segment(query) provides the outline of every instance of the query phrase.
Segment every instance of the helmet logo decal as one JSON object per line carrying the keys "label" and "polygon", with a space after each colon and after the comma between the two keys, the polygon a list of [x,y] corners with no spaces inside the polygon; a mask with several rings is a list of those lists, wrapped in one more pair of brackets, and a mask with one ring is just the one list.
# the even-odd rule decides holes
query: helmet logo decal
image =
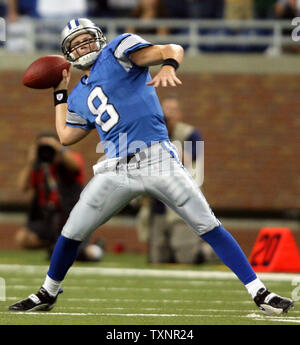
{"label": "helmet logo decal", "polygon": [[67,25],[70,30],[71,30],[76,27],[80,25],[79,20],[77,19],[72,19]]}

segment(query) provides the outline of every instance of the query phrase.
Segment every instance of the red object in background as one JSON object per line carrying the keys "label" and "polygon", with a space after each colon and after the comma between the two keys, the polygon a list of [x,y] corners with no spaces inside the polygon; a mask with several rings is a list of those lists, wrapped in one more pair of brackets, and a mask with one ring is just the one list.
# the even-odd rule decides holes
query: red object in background
{"label": "red object in background", "polygon": [[115,254],[116,253],[118,254],[124,252],[124,245],[121,243],[116,243],[113,250]]}
{"label": "red object in background", "polygon": [[257,238],[249,258],[249,261],[253,268],[257,272],[300,272],[300,257],[297,245],[290,229],[288,228],[262,228]]}

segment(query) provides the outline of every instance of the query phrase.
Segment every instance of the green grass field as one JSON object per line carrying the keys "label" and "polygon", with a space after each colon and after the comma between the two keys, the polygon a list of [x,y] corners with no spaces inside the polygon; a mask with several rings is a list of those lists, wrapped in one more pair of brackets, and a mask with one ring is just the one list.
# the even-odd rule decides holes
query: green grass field
{"label": "green grass field", "polygon": [[[7,325],[194,325],[300,325],[300,306],[295,302],[295,307],[287,316],[266,317],[259,311],[241,283],[223,265],[148,265],[144,255],[136,254],[106,254],[102,262],[94,264],[75,263],[69,272],[63,284],[64,293],[60,296],[54,309],[49,312],[16,313],[8,311],[9,305],[37,291],[43,282],[48,266],[45,253],[41,251],[0,251],[0,276],[5,284],[5,300],[0,302],[0,325]],[[287,297],[297,296],[300,281],[295,285],[296,275],[282,274],[260,275],[270,290]]]}

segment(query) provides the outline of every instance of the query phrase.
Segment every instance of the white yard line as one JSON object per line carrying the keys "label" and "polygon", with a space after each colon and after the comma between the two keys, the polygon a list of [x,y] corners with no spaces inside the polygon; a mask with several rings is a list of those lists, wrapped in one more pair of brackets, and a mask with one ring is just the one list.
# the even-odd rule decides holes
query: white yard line
{"label": "white yard line", "polygon": [[0,312],[0,315],[5,314],[16,315],[24,315],[53,316],[106,316],[113,316],[136,317],[205,317],[220,317],[229,316],[225,314],[224,315],[200,314],[174,314],[152,313],[95,313],[87,312],[89,313],[59,312],[50,312],[46,313],[40,312]]}
{"label": "white yard line", "polygon": [[[200,290],[196,288],[157,288],[135,287],[120,287],[112,286],[106,287],[92,286],[94,287],[86,286],[68,286],[66,289],[75,291],[78,290],[80,291],[85,290],[89,291],[93,288],[93,291],[113,291],[122,292],[122,291],[126,292],[130,291],[147,292],[151,293],[155,291],[162,292],[162,293],[177,292],[187,293],[192,292],[194,293]],[[21,290],[36,289],[36,285],[6,285],[6,288],[10,290]],[[229,294],[244,294],[244,290],[238,289],[233,289],[229,290],[221,290],[217,293],[224,295]]]}
{"label": "white yard line", "polygon": [[[82,316],[104,316],[139,317],[166,317],[170,318],[175,317],[204,318],[221,318],[228,317],[228,314],[179,314],[147,313],[95,313],[87,312],[89,313],[69,312],[51,312],[47,313],[39,312],[0,312],[0,315],[14,314],[15,315],[25,315],[30,316],[34,315],[43,316]],[[255,313],[253,313],[243,316],[242,314],[238,317],[261,321],[283,322],[290,323],[300,323],[300,317],[284,317],[286,318],[278,317],[269,317],[260,315]],[[205,310],[206,312],[209,310]]]}
{"label": "white yard line", "polygon": [[[145,269],[123,268],[86,267],[72,267],[69,271],[68,275],[90,275],[119,276],[152,277],[185,278],[220,279],[237,279],[235,275],[231,272],[215,271],[206,271],[180,270],[158,269]],[[0,274],[6,272],[20,272],[20,274],[42,274],[47,272],[49,266],[33,265],[20,265],[0,264]],[[284,273],[258,273],[258,275],[261,279],[269,281],[291,281],[296,278],[300,279],[300,274]]]}
{"label": "white yard line", "polygon": [[[202,281],[204,280],[191,280],[181,279],[183,280],[175,279],[177,280],[166,278],[160,278],[159,280],[153,281],[153,284],[161,286],[164,285],[174,285],[178,286],[183,285],[196,286],[194,287],[206,285],[220,286],[224,287],[224,285],[232,286],[232,281],[223,281],[225,280],[219,281],[214,280],[212,281],[208,280]],[[99,285],[99,283],[114,283],[116,278],[110,277],[106,277],[102,276],[101,278],[98,276],[95,278],[84,279],[84,285],[89,284]],[[16,278],[17,277],[8,277],[7,280],[11,283],[16,282],[16,283],[20,282],[24,282],[25,278],[27,282],[34,283],[40,283],[42,279],[38,278],[28,277],[24,278],[20,277]],[[77,278],[67,276],[68,284],[74,283],[78,286],[82,282]],[[126,279],[122,278],[122,284],[129,284],[128,286],[132,285],[133,279],[131,278]]]}
{"label": "white yard line", "polygon": [[[64,298],[64,301],[71,302],[77,302],[98,303],[107,302],[111,303],[115,302],[128,303],[132,303],[136,304],[137,300],[136,299],[122,298]],[[139,299],[139,303],[161,303],[166,304],[170,303],[175,304],[180,304],[184,303],[193,304],[207,304],[207,301],[199,299],[200,300],[174,299]],[[227,304],[225,303],[234,304],[249,304],[253,305],[253,301],[249,300],[250,301],[233,301],[231,300],[227,302],[223,300],[212,300],[208,303],[213,304]],[[6,300],[13,301],[21,300],[25,296],[20,296],[16,297],[7,297]]]}
{"label": "white yard line", "polygon": [[257,320],[259,321],[264,320],[280,322],[285,322],[300,323],[300,317],[289,317],[287,316],[283,318],[278,316],[277,317],[265,316],[259,314],[253,313],[247,315],[244,317],[250,318],[253,320]]}

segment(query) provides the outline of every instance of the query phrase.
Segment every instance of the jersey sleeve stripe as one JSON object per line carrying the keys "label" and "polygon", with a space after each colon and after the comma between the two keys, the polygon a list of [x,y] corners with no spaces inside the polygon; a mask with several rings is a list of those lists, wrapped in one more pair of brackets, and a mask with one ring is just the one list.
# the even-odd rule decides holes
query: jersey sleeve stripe
{"label": "jersey sleeve stripe", "polygon": [[126,71],[129,72],[133,65],[128,56],[131,53],[142,48],[153,45],[139,36],[134,34],[129,34],[129,35],[123,38],[119,43],[115,49],[114,54],[115,57]]}
{"label": "jersey sleeve stripe", "polygon": [[77,114],[73,112],[69,111],[67,113],[66,122],[70,124],[72,124],[83,125],[83,126],[87,125],[87,121],[83,118],[81,117]]}
{"label": "jersey sleeve stripe", "polygon": [[94,129],[89,127],[90,126],[84,126],[80,124],[72,123],[70,123],[66,122],[66,125],[70,127],[79,128],[83,129],[84,130],[89,130]]}
{"label": "jersey sleeve stripe", "polygon": [[140,37],[141,36],[135,35],[133,34],[126,37],[122,40],[116,48],[114,53],[115,57],[119,59],[123,57],[124,55],[126,56],[127,51],[130,50],[135,47],[138,48],[140,44],[141,45],[147,46],[148,45],[153,45]]}

